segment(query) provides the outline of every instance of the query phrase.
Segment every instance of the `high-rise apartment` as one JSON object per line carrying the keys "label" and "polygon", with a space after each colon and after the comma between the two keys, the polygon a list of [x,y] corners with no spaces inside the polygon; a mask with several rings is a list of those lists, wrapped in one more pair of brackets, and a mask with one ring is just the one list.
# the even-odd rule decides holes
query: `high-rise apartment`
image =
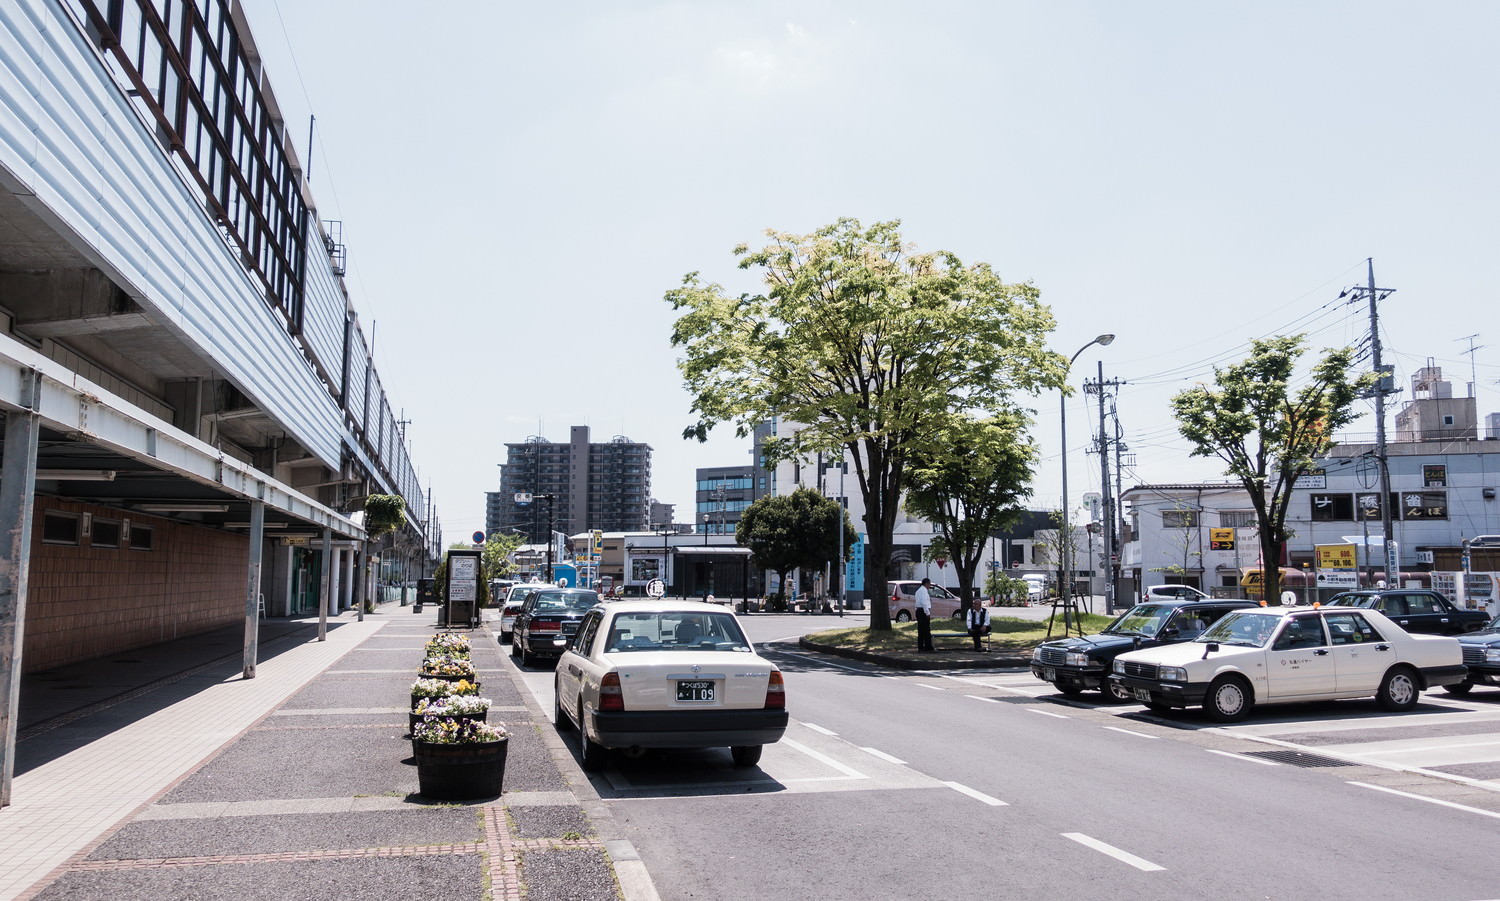
{"label": "high-rise apartment", "polygon": [[[603,443],[591,442],[589,426],[574,426],[568,443],[557,443],[535,435],[520,443],[507,443],[507,461],[501,465],[500,491],[487,493],[486,529],[491,533],[515,530],[525,533],[529,542],[542,542],[551,530],[574,534],[586,530],[619,531],[643,531],[650,527],[650,446],[619,435]],[[517,503],[517,497],[531,497],[530,503]]]}

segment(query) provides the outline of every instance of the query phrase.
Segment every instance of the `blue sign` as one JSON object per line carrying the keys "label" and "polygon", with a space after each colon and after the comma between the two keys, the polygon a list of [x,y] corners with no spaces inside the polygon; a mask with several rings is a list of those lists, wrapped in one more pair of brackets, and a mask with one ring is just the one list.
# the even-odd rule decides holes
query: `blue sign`
{"label": "blue sign", "polygon": [[846,561],[845,584],[847,589],[863,588],[864,578],[865,533],[860,532]]}
{"label": "blue sign", "polygon": [[475,531],[472,536],[473,543],[478,544],[484,543],[485,537],[485,533],[482,531]]}

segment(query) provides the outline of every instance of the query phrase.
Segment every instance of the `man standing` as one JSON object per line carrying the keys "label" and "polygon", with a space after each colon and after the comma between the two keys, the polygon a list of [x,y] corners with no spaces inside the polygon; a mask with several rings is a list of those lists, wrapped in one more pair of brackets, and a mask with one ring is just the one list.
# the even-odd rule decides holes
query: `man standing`
{"label": "man standing", "polygon": [[968,630],[973,640],[974,650],[979,653],[984,650],[981,644],[982,638],[991,632],[990,615],[984,607],[981,598],[977,596],[971,600],[971,607],[967,614],[968,620]]}
{"label": "man standing", "polygon": [[932,641],[930,624],[931,602],[929,590],[930,579],[924,577],[914,594],[915,609],[918,628],[918,652],[927,653],[934,652],[935,648]]}

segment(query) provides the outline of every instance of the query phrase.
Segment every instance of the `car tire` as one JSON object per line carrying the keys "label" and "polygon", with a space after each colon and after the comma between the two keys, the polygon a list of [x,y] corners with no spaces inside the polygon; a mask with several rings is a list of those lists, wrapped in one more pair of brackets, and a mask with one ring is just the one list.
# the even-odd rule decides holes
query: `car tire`
{"label": "car tire", "polygon": [[580,743],[580,752],[579,759],[581,767],[586,771],[597,771],[603,767],[607,752],[605,748],[589,738],[584,723],[583,709],[580,701],[578,708],[578,731]]}
{"label": "car tire", "polygon": [[572,729],[572,723],[565,711],[560,692],[560,686],[555,678],[554,683],[554,724],[559,732],[565,732]]}
{"label": "car tire", "polygon": [[520,654],[519,637],[513,634],[510,653],[513,658],[519,658]]}
{"label": "car tire", "polygon": [[735,746],[730,749],[735,767],[749,767],[754,766],[759,762],[762,752],[762,746],[757,745],[753,746]]}
{"label": "car tire", "polygon": [[500,638],[501,643],[511,643],[513,640],[513,633],[509,631],[501,631]]}
{"label": "car tire", "polygon": [[907,610],[903,610],[898,612],[895,618],[897,622],[908,622],[913,618]]}
{"label": "car tire", "polygon": [[531,667],[535,665],[536,659],[535,655],[531,653],[527,645],[521,642],[520,647],[520,662],[523,667]]}
{"label": "car tire", "polygon": [[1463,696],[1469,694],[1474,687],[1475,683],[1469,680],[1444,686],[1445,693],[1454,696]]}
{"label": "car tire", "polygon": [[1253,704],[1252,693],[1249,685],[1243,678],[1233,675],[1226,675],[1214,680],[1210,685],[1203,703],[1204,711],[1216,722],[1229,723],[1241,721],[1247,717]]}
{"label": "car tire", "polygon": [[1387,711],[1398,712],[1408,711],[1415,708],[1420,698],[1420,689],[1419,684],[1411,669],[1405,666],[1395,666],[1388,671],[1380,684],[1377,699],[1381,707]]}

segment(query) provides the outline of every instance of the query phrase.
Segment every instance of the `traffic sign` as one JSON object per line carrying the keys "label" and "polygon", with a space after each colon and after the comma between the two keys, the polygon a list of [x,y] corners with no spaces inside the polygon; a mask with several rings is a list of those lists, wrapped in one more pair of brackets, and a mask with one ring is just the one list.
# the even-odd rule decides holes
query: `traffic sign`
{"label": "traffic sign", "polygon": [[529,505],[532,501],[533,497],[530,492],[518,492],[514,494],[514,501],[519,506],[524,506]]}
{"label": "traffic sign", "polygon": [[645,589],[647,596],[654,598],[660,598],[664,596],[666,592],[666,584],[660,579],[653,579],[648,582]]}
{"label": "traffic sign", "polygon": [[475,531],[472,536],[473,543],[478,544],[483,544],[485,539],[485,533],[482,531]]}

